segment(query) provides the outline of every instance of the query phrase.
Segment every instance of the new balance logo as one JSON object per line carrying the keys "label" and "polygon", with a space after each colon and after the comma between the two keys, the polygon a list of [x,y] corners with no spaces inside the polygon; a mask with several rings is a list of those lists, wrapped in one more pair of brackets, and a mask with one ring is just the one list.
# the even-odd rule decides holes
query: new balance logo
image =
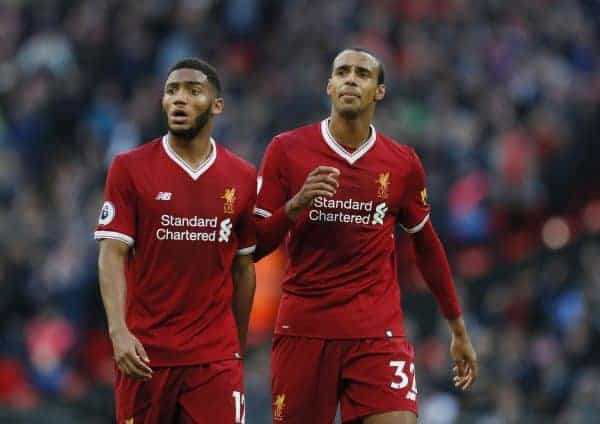
{"label": "new balance logo", "polygon": [[166,201],[170,200],[172,196],[172,193],[170,192],[160,192],[156,195],[155,200],[159,200]]}

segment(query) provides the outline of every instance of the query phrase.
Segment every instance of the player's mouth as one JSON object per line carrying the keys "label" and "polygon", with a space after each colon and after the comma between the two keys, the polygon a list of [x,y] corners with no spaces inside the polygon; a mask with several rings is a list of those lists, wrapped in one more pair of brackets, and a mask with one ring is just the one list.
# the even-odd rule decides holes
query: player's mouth
{"label": "player's mouth", "polygon": [[179,123],[185,123],[188,119],[188,114],[183,110],[179,109],[174,111],[170,113],[171,121],[176,124]]}
{"label": "player's mouth", "polygon": [[358,93],[354,92],[342,92],[340,95],[340,99],[347,98],[353,98],[360,99],[360,95]]}

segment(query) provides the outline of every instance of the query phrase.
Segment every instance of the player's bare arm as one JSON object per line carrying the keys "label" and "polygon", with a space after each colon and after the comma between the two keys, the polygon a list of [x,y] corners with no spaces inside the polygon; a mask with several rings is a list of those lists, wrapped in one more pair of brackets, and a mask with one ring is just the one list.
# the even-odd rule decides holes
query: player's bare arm
{"label": "player's bare arm", "polygon": [[152,378],[152,370],[149,365],[149,358],[144,348],[140,342],[128,329],[125,320],[126,282],[124,272],[124,264],[129,248],[126,244],[120,241],[111,239],[103,239],[100,243],[100,250],[98,263],[99,267],[100,290],[107,317],[110,337],[113,345],[114,357],[119,369],[127,375],[134,378],[147,379]]}
{"label": "player's bare arm", "polygon": [[255,290],[255,274],[254,261],[252,255],[237,255],[232,266],[232,275],[234,284],[233,303],[233,310],[238,329],[239,340],[242,351],[245,350],[250,311],[252,306]]}
{"label": "player's bare arm", "polygon": [[466,328],[463,318],[459,317],[448,322],[452,335],[450,350],[451,356],[455,364],[453,370],[455,375],[453,379],[455,386],[463,390],[468,390],[474,383],[478,375],[478,370],[477,357]]}
{"label": "player's bare arm", "polygon": [[340,173],[337,168],[326,166],[319,166],[309,173],[300,191],[287,202],[285,208],[286,215],[294,222],[300,213],[306,208],[310,206],[315,198],[320,196],[329,197],[333,197],[339,185],[338,180]]}

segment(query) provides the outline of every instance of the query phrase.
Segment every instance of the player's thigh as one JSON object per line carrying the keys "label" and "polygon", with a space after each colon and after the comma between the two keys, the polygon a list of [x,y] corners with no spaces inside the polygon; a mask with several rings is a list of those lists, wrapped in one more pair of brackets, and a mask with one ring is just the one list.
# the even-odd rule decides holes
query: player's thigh
{"label": "player's thigh", "polygon": [[183,388],[177,400],[181,409],[177,423],[210,424],[214,423],[233,424],[243,424],[245,415],[245,396],[244,392],[242,362],[238,360],[224,360],[196,366],[186,367]]}
{"label": "player's thigh", "polygon": [[[418,411],[417,398],[417,386],[415,377],[412,347],[405,338],[387,338],[383,339],[370,339],[357,341],[354,346],[345,353],[342,370],[343,391],[341,397],[342,418],[345,423],[385,413],[402,412],[409,412],[416,417]],[[386,415],[379,419],[387,419]]]}
{"label": "player's thigh", "polygon": [[271,361],[272,381],[272,402],[273,424],[332,424],[336,413],[338,398],[339,376],[339,356],[332,342],[321,339],[276,335],[273,340],[273,348]]}
{"label": "player's thigh", "polygon": [[177,395],[180,388],[180,382],[178,378],[180,370],[176,368],[155,368],[152,379],[148,380],[135,379],[127,376],[119,370],[116,371],[115,389],[116,411],[117,424],[127,423],[131,422],[148,424],[172,422],[176,416],[177,406]]}

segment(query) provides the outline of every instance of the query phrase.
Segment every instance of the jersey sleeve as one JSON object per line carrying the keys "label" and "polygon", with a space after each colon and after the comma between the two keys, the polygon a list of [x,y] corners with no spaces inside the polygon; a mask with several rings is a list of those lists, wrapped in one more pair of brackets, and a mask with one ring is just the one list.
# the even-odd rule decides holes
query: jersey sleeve
{"label": "jersey sleeve", "polygon": [[258,194],[256,207],[254,211],[255,214],[264,218],[271,216],[276,211],[285,204],[288,198],[289,186],[284,174],[284,156],[280,140],[276,136],[268,146],[261,164],[257,180],[257,186]]}
{"label": "jersey sleeve", "polygon": [[106,181],[104,199],[94,237],[96,240],[107,239],[115,239],[123,242],[130,246],[134,245],[136,234],[136,204],[135,191],[128,171],[124,163],[122,156],[116,156],[110,167]]}
{"label": "jersey sleeve", "polygon": [[256,231],[253,217],[256,203],[257,181],[256,174],[254,171],[250,185],[250,194],[248,198],[236,229],[238,240],[238,247],[237,254],[242,255],[248,255],[254,253],[256,246]]}
{"label": "jersey sleeve", "polygon": [[415,152],[411,150],[412,162],[412,172],[408,175],[407,190],[405,194],[399,217],[399,223],[402,229],[408,233],[413,234],[421,230],[429,219],[430,207],[427,200],[427,194],[425,182],[425,172],[420,160]]}

